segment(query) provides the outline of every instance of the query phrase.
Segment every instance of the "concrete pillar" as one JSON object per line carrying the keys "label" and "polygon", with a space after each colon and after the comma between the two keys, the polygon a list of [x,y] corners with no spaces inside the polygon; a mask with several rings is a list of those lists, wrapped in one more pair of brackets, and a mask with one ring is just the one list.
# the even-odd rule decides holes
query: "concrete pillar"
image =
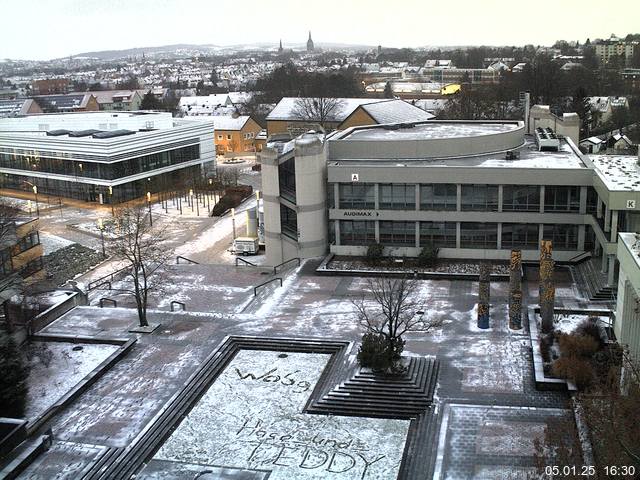
{"label": "concrete pillar", "polygon": [[540,206],[539,213],[544,213],[545,201],[545,187],[546,186],[542,185],[540,187]]}
{"label": "concrete pillar", "polygon": [[597,204],[596,215],[598,219],[602,218],[603,203],[600,197],[598,196],[597,200]]}
{"label": "concrete pillar", "polygon": [[456,222],[456,248],[459,249],[461,248],[461,226],[460,222]]}
{"label": "concrete pillar", "polygon": [[339,220],[335,220],[334,222],[335,236],[335,245],[339,246],[340,244],[341,246],[340,235],[340,222]]}
{"label": "concrete pillar", "polygon": [[581,188],[580,186],[580,197],[579,195],[580,200],[579,213],[582,214],[586,214],[587,206],[587,188],[586,186],[582,186]]}
{"label": "concrete pillar", "polygon": [[502,249],[502,244],[501,240],[502,232],[502,223],[498,223],[497,226],[497,248],[498,250]]}
{"label": "concrete pillar", "polygon": [[278,162],[278,152],[273,149],[266,148],[260,153],[262,190],[261,192],[264,215],[263,219],[264,225],[266,261],[268,265],[275,265],[283,262],[283,250],[281,234],[280,214]]}
{"label": "concrete pillar", "polygon": [[578,249],[579,251],[583,251],[585,250],[585,246],[586,226],[584,225],[579,225],[578,228]]}
{"label": "concrete pillar", "polygon": [[421,185],[417,184],[415,186],[415,210],[418,211],[420,210],[420,186]]}
{"label": "concrete pillar", "polygon": [[376,243],[380,243],[380,232],[379,221],[376,220],[375,223],[375,239]]}
{"label": "concrete pillar", "polygon": [[339,183],[335,183],[333,184],[334,192],[334,198],[335,206],[329,208],[334,208],[339,209],[340,207]]}
{"label": "concrete pillar", "polygon": [[486,329],[489,328],[490,289],[490,276],[491,268],[490,264],[486,262],[482,262],[480,265],[478,302],[477,311],[477,324],[478,328]]}
{"label": "concrete pillar", "polygon": [[379,191],[380,191],[378,182],[374,186],[374,198],[375,210],[379,210],[380,201],[379,203],[380,194]]}
{"label": "concrete pillar", "polygon": [[614,255],[608,255],[608,263],[607,282],[607,286],[614,286],[615,282],[615,266],[616,256]]}
{"label": "concrete pillar", "polygon": [[619,217],[619,212],[618,210],[615,210],[611,211],[611,235],[610,240],[613,242],[617,242],[618,223]]}
{"label": "concrete pillar", "polygon": [[[498,212],[502,212],[503,210],[503,185],[499,185],[498,188]],[[499,245],[500,244],[500,240],[498,240]]]}
{"label": "concrete pillar", "polygon": [[609,206],[605,205],[604,224],[604,232],[610,232],[611,220],[611,210],[607,207]]}
{"label": "concrete pillar", "polygon": [[457,211],[461,211],[461,204],[462,198],[461,200],[462,194],[462,186],[461,184],[457,184],[457,204],[456,209]]}
{"label": "concrete pillar", "polygon": [[604,246],[602,246],[602,254],[601,261],[602,259],[601,268],[601,272],[603,273],[607,273],[607,255],[606,255]]}
{"label": "concrete pillar", "polygon": [[415,223],[415,247],[420,248],[420,223],[421,222],[417,221]]}

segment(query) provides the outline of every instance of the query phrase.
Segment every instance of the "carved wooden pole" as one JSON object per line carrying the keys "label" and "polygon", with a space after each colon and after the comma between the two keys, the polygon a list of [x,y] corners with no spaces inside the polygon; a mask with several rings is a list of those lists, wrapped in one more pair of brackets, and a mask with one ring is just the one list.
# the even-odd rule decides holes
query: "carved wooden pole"
{"label": "carved wooden pole", "polygon": [[540,309],[541,328],[544,333],[550,333],[553,328],[553,321],[555,297],[555,289],[553,277],[554,275],[554,262],[552,258],[552,242],[549,240],[541,240],[540,271],[539,304]]}
{"label": "carved wooden pole", "polygon": [[490,275],[491,269],[489,264],[485,262],[480,264],[479,283],[479,296],[477,312],[478,313],[477,322],[478,328],[486,329],[489,328],[489,313],[490,291]]}
{"label": "carved wooden pole", "polygon": [[511,250],[510,272],[509,295],[509,326],[513,329],[522,329],[522,289],[521,275],[522,271],[521,252],[520,250]]}

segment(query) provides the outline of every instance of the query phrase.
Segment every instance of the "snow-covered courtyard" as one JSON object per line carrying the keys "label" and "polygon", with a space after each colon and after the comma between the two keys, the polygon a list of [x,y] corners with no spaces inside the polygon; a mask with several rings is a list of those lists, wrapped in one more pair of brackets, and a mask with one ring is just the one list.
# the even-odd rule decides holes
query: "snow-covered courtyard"
{"label": "snow-covered courtyard", "polygon": [[304,414],[303,410],[330,357],[326,354],[241,350],[208,390],[155,456],[154,459],[205,465],[224,465],[228,467],[272,470],[271,479],[303,479],[314,478],[355,479],[396,478],[401,463],[409,422],[404,420],[377,419]]}

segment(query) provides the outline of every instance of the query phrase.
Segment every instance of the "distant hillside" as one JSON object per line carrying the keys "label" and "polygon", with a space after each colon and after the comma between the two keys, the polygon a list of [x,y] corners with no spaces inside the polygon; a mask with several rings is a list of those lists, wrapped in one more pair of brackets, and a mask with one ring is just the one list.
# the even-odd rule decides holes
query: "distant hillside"
{"label": "distant hillside", "polygon": [[139,56],[143,54],[148,55],[167,53],[176,53],[181,50],[200,51],[208,53],[212,50],[218,48],[214,45],[175,44],[169,45],[150,47],[142,47],[119,50],[108,50],[78,53],[71,57],[81,57],[96,58],[104,60],[110,60],[134,56]]}

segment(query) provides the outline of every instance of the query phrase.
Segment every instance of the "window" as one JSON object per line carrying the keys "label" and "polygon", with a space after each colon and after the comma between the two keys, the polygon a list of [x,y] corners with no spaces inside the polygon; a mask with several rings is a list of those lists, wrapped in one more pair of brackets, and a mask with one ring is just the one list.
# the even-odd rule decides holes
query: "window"
{"label": "window", "polygon": [[381,184],[379,188],[380,199],[379,202],[379,208],[387,210],[415,210],[415,184]]}
{"label": "window", "polygon": [[420,186],[420,210],[440,210],[455,211],[457,208],[457,186],[454,184],[424,184]]}
{"label": "window", "polygon": [[217,138],[219,139],[217,140],[223,140],[223,136],[222,134],[218,134]]}
{"label": "window", "polygon": [[339,184],[339,209],[375,209],[375,193],[373,184]]}
{"label": "window", "polygon": [[580,187],[574,186],[545,186],[545,199],[544,212],[579,212],[580,202],[579,194],[580,192]]}
{"label": "window", "polygon": [[297,221],[297,213],[292,209],[285,206],[281,204],[280,208],[281,230],[283,234],[297,241],[298,236]]}
{"label": "window", "polygon": [[375,243],[375,221],[356,221],[342,220],[339,225],[340,227],[340,245],[357,245],[366,246]]}
{"label": "window", "polygon": [[420,248],[429,245],[435,247],[456,247],[456,222],[420,222]]}
{"label": "window", "polygon": [[380,221],[380,243],[386,246],[415,246],[415,222],[395,221]]}
{"label": "window", "polygon": [[279,180],[280,196],[294,203],[295,203],[296,199],[295,163],[295,157],[292,158],[280,164],[278,168],[279,174]]}
{"label": "window", "polygon": [[40,243],[38,231],[30,232],[30,233],[24,237],[20,239],[16,245],[16,254],[23,252],[39,244]]}
{"label": "window", "polygon": [[534,186],[504,185],[503,190],[503,211],[523,211],[538,212],[540,207],[540,186]]}
{"label": "window", "polygon": [[536,224],[520,224],[502,223],[502,249],[518,249],[535,250],[538,248],[539,232],[539,226]]}
{"label": "window", "polygon": [[227,140],[232,140],[232,136],[231,134],[227,134]]}
{"label": "window", "polygon": [[544,239],[551,240],[554,250],[576,250],[578,245],[578,225],[556,224],[553,225],[544,225],[543,236]]}
{"label": "window", "polygon": [[461,222],[461,248],[472,248],[495,249],[497,248],[497,223]]}
{"label": "window", "polygon": [[462,185],[462,202],[461,206],[463,211],[498,211],[498,186],[494,185]]}

